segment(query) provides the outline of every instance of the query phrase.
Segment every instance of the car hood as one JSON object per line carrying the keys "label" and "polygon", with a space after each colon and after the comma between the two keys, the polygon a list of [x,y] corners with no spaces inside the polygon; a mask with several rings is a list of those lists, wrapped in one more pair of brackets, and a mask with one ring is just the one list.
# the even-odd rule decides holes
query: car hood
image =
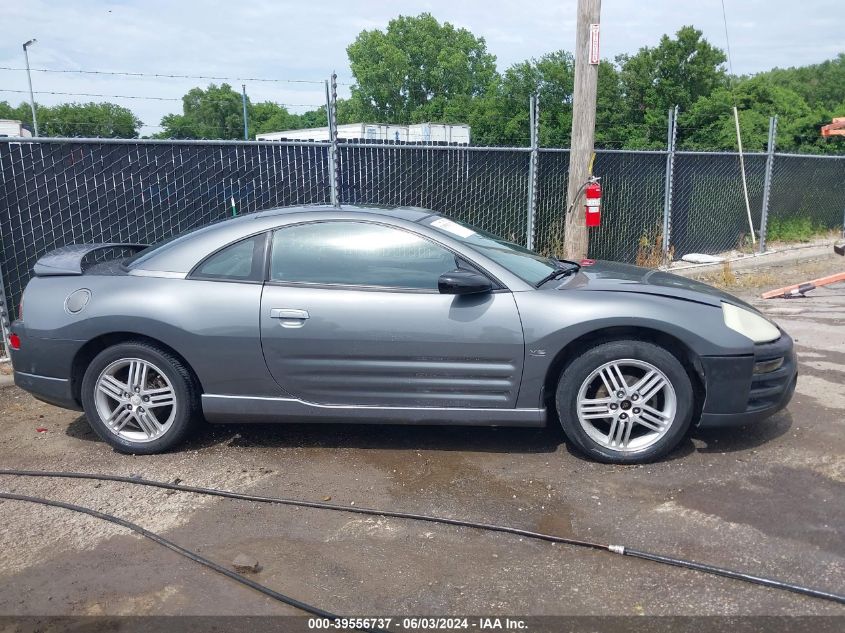
{"label": "car hood", "polygon": [[566,279],[558,288],[562,290],[628,292],[661,296],[696,302],[717,307],[724,301],[758,312],[756,308],[729,294],[704,283],[662,271],[609,261],[597,261],[593,264],[582,266],[578,273]]}

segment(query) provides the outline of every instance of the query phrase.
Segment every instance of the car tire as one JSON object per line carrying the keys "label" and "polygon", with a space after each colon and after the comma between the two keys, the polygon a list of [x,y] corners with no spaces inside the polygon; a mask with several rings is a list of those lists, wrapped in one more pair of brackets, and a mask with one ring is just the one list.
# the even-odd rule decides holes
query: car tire
{"label": "car tire", "polygon": [[81,386],[82,403],[89,423],[98,436],[122,453],[137,454],[152,454],[167,451],[182,442],[193,428],[199,416],[199,392],[194,378],[183,362],[172,354],[146,342],[134,341],[119,344],[106,349],[97,355],[87,367]]}
{"label": "car tire", "polygon": [[556,393],[556,409],[567,439],[587,456],[605,463],[632,464],[652,461],[665,455],[678,445],[689,429],[694,409],[694,393],[689,375],[676,357],[664,348],[650,342],[638,340],[617,340],[599,344],[582,351],[561,373]]}

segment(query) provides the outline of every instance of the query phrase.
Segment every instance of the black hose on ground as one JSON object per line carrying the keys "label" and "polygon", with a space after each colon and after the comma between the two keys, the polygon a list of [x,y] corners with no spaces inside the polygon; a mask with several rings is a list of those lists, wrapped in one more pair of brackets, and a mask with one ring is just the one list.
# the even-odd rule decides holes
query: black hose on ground
{"label": "black hose on ground", "polygon": [[[150,480],[139,477],[104,474],[0,469],[0,475],[98,480],[133,484],[248,501],[346,512],[366,515],[408,519],[512,534],[528,538],[610,552],[650,561],[679,567],[835,602],[845,605],[845,595],[803,586],[793,583],[757,576],[720,567],[629,548],[619,545],[603,544],[526,530],[521,528],[428,515],[376,509],[294,499],[279,498],[240,493],[231,491]],[[222,568],[229,575],[229,569]],[[243,577],[234,574],[239,580]]]}
{"label": "black hose on ground", "polygon": [[191,560],[207,567],[218,573],[260,592],[265,595],[275,600],[323,618],[335,619],[339,617],[330,612],[285,595],[232,571],[223,566],[138,525],[116,516],[100,512],[90,508],[54,500],[0,491],[0,499],[26,502],[61,508],[88,515],[129,529]]}

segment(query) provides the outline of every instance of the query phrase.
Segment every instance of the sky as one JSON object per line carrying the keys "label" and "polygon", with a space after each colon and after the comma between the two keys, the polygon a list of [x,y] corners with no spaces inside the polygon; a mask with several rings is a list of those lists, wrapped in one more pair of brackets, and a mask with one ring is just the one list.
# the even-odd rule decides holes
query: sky
{"label": "sky", "polygon": [[[192,0],[4,0],[0,12],[0,67],[24,68],[22,43],[32,38],[39,40],[29,48],[32,69],[89,70],[226,77],[237,90],[243,83],[251,100],[283,103],[294,113],[312,109],[324,103],[323,81],[334,69],[339,75],[341,97],[346,94],[352,81],[345,49],[362,29],[384,29],[391,17],[428,12],[485,38],[488,50],[496,56],[500,71],[515,63],[558,49],[572,50],[575,37],[576,0],[527,2],[492,0],[375,1],[371,0],[245,0],[224,2]],[[819,62],[845,51],[840,0],[725,0],[733,72],[741,74]],[[209,80],[155,77],[32,72],[36,100],[47,105],[71,101],[110,101],[131,108],[144,123],[142,134],[157,132],[163,114],[181,111],[180,97],[192,87],[208,85]],[[660,37],[690,23],[701,30],[711,43],[726,49],[721,0],[603,0],[601,23],[601,56],[607,58],[657,44]],[[0,99],[15,104],[28,98],[26,72],[0,69]],[[147,97],[139,99],[52,95],[47,92],[87,93]],[[256,77],[286,81],[258,81]]]}

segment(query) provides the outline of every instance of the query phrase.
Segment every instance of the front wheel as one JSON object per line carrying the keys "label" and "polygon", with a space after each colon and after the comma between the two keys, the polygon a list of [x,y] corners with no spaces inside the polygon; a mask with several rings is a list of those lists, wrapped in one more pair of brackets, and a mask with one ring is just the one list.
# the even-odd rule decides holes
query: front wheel
{"label": "front wheel", "polygon": [[693,410],[693,391],[691,381],[684,368],[675,356],[662,347],[649,342],[634,340],[619,340],[597,345],[582,354],[565,369],[560,379],[556,395],[557,410],[566,437],[584,453],[600,461],[614,463],[642,463],[661,457],[677,446],[689,428]]}
{"label": "front wheel", "polygon": [[198,400],[191,374],[180,360],[163,350],[142,342],[130,342],[116,345],[105,350],[96,356],[87,369],[82,384],[82,399],[87,419],[95,432],[120,452],[138,454],[150,454],[166,451],[182,441],[190,430],[197,416]]}

